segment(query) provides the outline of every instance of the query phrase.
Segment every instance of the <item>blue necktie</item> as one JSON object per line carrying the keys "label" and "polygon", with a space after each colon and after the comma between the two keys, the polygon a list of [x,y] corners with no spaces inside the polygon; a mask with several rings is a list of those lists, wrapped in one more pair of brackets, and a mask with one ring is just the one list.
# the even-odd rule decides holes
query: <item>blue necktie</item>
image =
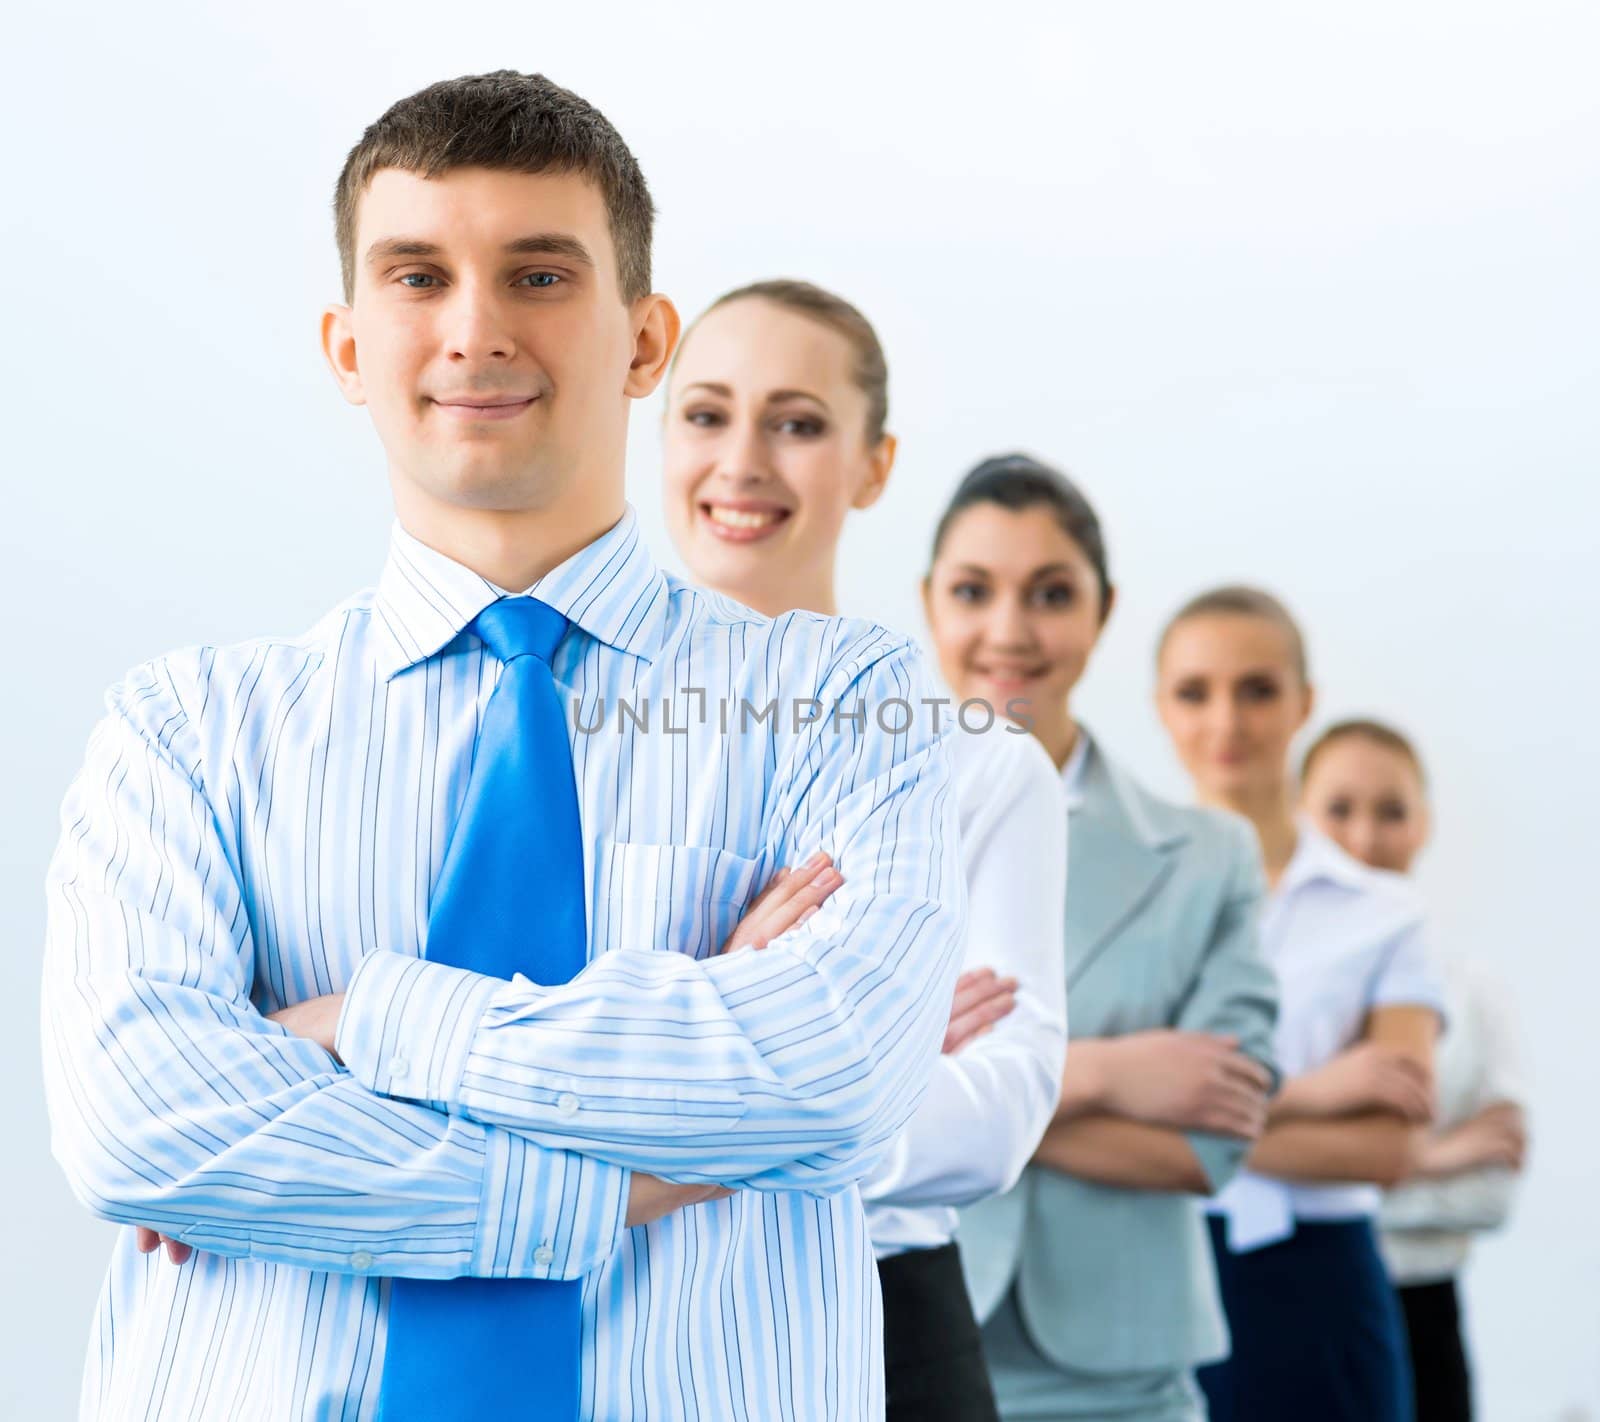
{"label": "blue necktie", "polygon": [[[544,986],[569,981],[587,962],[587,940],[582,843],[570,743],[549,661],[569,624],[562,614],[530,597],[513,597],[492,603],[468,627],[505,666],[485,712],[464,802],[431,903],[426,948],[427,958],[507,980],[518,971]],[[496,1422],[514,1417],[559,1422],[577,1418],[579,1402],[581,1281],[480,1279],[427,1280],[395,1278],[392,1285],[381,1395],[381,1422]]]}

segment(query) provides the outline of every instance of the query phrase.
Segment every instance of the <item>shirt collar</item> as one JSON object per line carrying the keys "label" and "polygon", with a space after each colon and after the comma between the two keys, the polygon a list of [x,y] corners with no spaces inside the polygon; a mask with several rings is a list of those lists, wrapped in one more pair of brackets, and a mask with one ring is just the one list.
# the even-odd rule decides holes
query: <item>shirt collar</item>
{"label": "shirt collar", "polygon": [[[661,644],[667,608],[667,582],[644,545],[633,506],[627,503],[622,517],[612,528],[537,580],[526,592],[568,617],[577,628],[610,646],[649,661]],[[396,522],[392,530],[389,555],[373,603],[379,630],[378,669],[385,680],[437,653],[454,639],[485,607],[509,593],[470,569],[418,540]]]}
{"label": "shirt collar", "polygon": [[1365,887],[1368,870],[1339,847],[1335,842],[1315,828],[1303,817],[1297,820],[1298,839],[1295,850],[1279,881],[1278,894],[1284,895],[1318,879],[1327,880],[1351,888]]}
{"label": "shirt collar", "polygon": [[1089,749],[1089,736],[1080,726],[1075,745],[1060,773],[1069,812],[1081,808],[1084,798],[1085,771]]}

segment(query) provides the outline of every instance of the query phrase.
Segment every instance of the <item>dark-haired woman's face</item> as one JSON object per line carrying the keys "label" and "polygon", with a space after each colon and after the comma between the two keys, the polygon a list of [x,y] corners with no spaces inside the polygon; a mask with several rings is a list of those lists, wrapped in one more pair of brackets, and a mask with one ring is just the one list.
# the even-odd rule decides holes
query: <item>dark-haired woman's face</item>
{"label": "dark-haired woman's face", "polygon": [[1428,836],[1429,816],[1423,785],[1413,762],[1400,751],[1352,733],[1336,739],[1317,752],[1301,789],[1300,805],[1315,825],[1353,856],[1374,867],[1407,873]]}
{"label": "dark-haired woman's face", "polygon": [[1312,697],[1299,672],[1288,634],[1274,622],[1255,615],[1208,612],[1185,619],[1172,628],[1160,655],[1157,684],[1158,711],[1174,747],[1200,793],[1228,802],[1276,792],[1284,785],[1291,742],[1310,714]]}
{"label": "dark-haired woman's face", "polygon": [[1100,590],[1093,563],[1047,507],[1014,511],[988,502],[964,509],[950,524],[924,590],[925,610],[945,682],[960,699],[984,698],[1003,716],[1010,701],[1024,703],[1013,717],[1030,716],[1043,743],[1053,748],[1068,720],[1067,697],[1081,676],[1102,628]]}

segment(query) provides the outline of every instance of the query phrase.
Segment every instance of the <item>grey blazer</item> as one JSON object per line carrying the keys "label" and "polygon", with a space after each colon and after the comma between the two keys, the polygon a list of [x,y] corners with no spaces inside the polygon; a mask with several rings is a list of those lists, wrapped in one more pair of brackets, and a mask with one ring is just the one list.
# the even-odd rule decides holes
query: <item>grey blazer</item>
{"label": "grey blazer", "polygon": [[[1083,804],[1072,813],[1066,920],[1066,961],[1070,1037],[1102,1037],[1167,1026],[1237,1035],[1245,1052],[1270,1067],[1278,997],[1274,975],[1259,953],[1255,925],[1264,887],[1254,831],[1232,815],[1162,802],[1126,777],[1091,740],[1084,769]],[[1013,1283],[1022,1320],[1039,1350],[1063,1367],[1098,1372],[1178,1369],[1227,1355],[1228,1336],[1197,1196],[1103,1186],[1031,1165],[1013,1190],[963,1211],[958,1236],[977,1317],[987,1318]],[[1238,1170],[1248,1147],[1229,1138],[1191,1132],[1188,1138],[1215,1191]]]}

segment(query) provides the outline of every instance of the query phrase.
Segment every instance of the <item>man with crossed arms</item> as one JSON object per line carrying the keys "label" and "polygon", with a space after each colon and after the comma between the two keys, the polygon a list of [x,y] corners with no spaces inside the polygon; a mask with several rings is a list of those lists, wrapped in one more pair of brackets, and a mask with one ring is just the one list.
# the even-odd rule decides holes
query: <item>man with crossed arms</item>
{"label": "man with crossed arms", "polygon": [[[123,1231],[98,1305],[81,1414],[106,1418],[566,1418],[865,1419],[883,1411],[877,1285],[856,1184],[913,1111],[950,1014],[964,902],[946,757],[921,704],[928,683],[909,642],[867,622],[797,613],[770,622],[656,569],[623,496],[628,408],[656,388],[678,334],[678,315],[648,280],[652,205],[637,164],[603,115],[541,77],[504,72],[438,84],[392,107],[351,150],[335,203],[346,300],[323,313],[323,351],[346,399],[367,406],[386,453],[397,518],[383,576],[302,635],[171,653],[117,684],[67,799],[50,877],[43,1034],[54,1150],[80,1200]],[[165,1235],[181,1269],[142,1251],[134,1225]]]}

